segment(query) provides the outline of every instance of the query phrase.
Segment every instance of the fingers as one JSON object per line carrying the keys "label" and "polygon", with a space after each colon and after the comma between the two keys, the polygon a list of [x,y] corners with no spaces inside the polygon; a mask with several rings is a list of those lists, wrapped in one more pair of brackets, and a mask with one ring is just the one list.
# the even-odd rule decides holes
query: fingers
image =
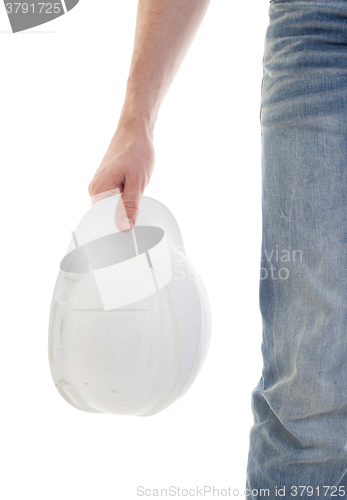
{"label": "fingers", "polygon": [[[137,171],[136,175],[132,175],[127,178],[123,178],[123,182],[116,182],[114,178],[111,183],[107,178],[102,176],[100,180],[100,173],[94,178],[89,187],[89,192],[91,199],[93,205],[105,198],[116,195],[122,195],[118,204],[116,218],[116,223],[120,230],[129,230],[135,225],[139,214],[140,201],[146,184],[145,180],[141,181],[142,176]],[[111,187],[113,182],[116,187]]]}
{"label": "fingers", "polygon": [[108,197],[121,194],[120,193],[120,189],[119,188],[115,188],[115,189],[108,190],[94,195],[91,195],[91,198],[92,206],[101,200]]}

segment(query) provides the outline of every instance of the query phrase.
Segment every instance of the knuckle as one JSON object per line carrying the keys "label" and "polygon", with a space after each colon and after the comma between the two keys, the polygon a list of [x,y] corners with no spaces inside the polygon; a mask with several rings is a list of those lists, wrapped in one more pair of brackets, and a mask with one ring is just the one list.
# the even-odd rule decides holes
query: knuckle
{"label": "knuckle", "polygon": [[139,211],[139,202],[134,200],[128,200],[124,201],[124,207],[127,212],[130,211],[128,212],[134,213]]}

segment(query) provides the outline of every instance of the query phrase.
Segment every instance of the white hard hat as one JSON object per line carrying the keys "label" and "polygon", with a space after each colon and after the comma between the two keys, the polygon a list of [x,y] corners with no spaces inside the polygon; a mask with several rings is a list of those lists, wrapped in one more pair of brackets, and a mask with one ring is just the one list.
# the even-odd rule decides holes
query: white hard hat
{"label": "white hard hat", "polygon": [[137,225],[130,231],[120,231],[116,223],[116,211],[121,195],[102,199],[87,212],[74,232],[65,256],[61,263],[51,305],[49,332],[49,360],[53,380],[61,396],[74,407],[86,412],[146,416],[160,412],[186,393],[200,371],[209,347],[211,330],[211,316],[207,293],[201,279],[187,258],[178,224],[170,211],[158,201],[146,196],[142,198]]}

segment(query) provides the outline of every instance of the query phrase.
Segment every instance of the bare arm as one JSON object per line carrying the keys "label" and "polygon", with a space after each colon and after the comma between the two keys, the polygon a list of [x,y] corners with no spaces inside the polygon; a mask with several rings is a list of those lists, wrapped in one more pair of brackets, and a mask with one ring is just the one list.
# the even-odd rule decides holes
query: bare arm
{"label": "bare arm", "polygon": [[138,7],[134,47],[129,76],[127,81],[126,96],[117,128],[106,153],[89,186],[89,193],[94,203],[118,190],[123,194],[124,209],[120,208],[117,214],[117,223],[121,229],[127,229],[136,223],[141,198],[153,172],[155,156],[153,145],[153,133],[159,108],[193,40],[208,7],[209,0],[138,0]]}

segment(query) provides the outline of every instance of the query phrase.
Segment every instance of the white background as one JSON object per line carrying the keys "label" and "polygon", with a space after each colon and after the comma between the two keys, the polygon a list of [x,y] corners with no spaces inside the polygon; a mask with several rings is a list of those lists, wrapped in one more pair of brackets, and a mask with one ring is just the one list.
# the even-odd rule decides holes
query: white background
{"label": "white background", "polygon": [[264,39],[268,18],[268,0],[240,2],[228,0],[212,0],[200,29],[160,110],[155,132],[156,166],[146,194],[164,203],[175,216],[181,228],[187,255],[205,282],[209,294],[213,318],[212,339],[209,354],[200,375],[184,397],[158,415],[144,418],[82,413],[67,404],[56,391],[49,370],[47,342],[50,303],[59,266],[74,229],[90,205],[87,188],[115,130],[123,99],[133,45],[137,0],[82,0],[68,15],[27,32],[12,35],[4,7],[0,4],[0,37],[1,69],[0,90],[1,232],[2,288],[1,313],[1,452],[5,460],[0,487],[1,498],[12,499],[137,499],[136,487],[142,485],[149,488],[210,486],[243,490],[245,486],[249,433],[252,424],[251,393],[261,375],[261,320],[258,302],[261,232],[260,93]]}

